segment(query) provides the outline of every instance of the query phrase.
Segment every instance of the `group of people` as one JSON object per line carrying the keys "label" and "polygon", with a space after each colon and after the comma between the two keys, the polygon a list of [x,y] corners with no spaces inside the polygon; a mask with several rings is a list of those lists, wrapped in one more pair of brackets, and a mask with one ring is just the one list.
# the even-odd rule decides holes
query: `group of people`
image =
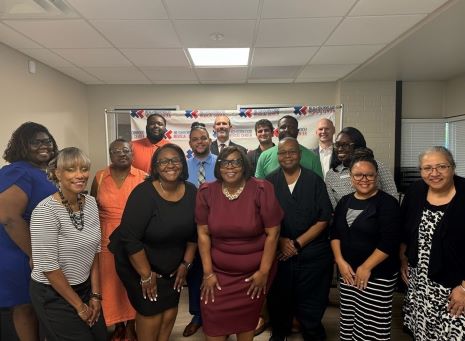
{"label": "group of people", "polygon": [[429,147],[419,158],[421,180],[413,184],[400,205],[394,180],[387,167],[375,158],[360,131],[352,127],[343,128],[332,142],[336,129],[330,120],[320,119],[316,131],[320,146],[313,151],[298,143],[298,122],[294,116],[284,115],[278,122],[278,144],[272,142],[274,127],[269,120],[258,120],[254,128],[260,146],[250,151],[230,141],[231,122],[227,116],[216,116],[214,127],[217,139],[212,141],[204,124],[192,123],[189,139],[193,157],[187,160],[182,148],[163,139],[167,123],[163,116],[155,114],[147,118],[146,138],[132,143],[118,138],[109,146],[110,166],[96,172],[89,196],[85,191],[90,174],[90,160],[80,149],[71,147],[60,150],[50,132],[40,124],[29,122],[23,124],[13,133],[3,157],[9,164],[0,169],[0,254],[5,261],[0,263],[0,307],[11,307],[15,327],[20,340],[38,340],[39,323],[48,340],[107,340],[107,326],[113,325],[112,340],[169,340],[176,319],[181,290],[187,280],[189,295],[189,311],[193,318],[182,334],[187,337],[202,327],[207,340],[226,340],[229,335],[236,334],[238,340],[252,340],[262,319],[271,326],[271,341],[286,340],[296,319],[304,340],[324,340],[327,334],[321,321],[326,308],[334,264],[340,277],[340,340],[390,340],[393,295],[400,275],[407,285],[404,308],[404,325],[416,340],[461,340],[465,338],[465,258],[459,253],[465,241],[461,208],[465,207],[465,179],[455,175],[455,161],[445,147]]}

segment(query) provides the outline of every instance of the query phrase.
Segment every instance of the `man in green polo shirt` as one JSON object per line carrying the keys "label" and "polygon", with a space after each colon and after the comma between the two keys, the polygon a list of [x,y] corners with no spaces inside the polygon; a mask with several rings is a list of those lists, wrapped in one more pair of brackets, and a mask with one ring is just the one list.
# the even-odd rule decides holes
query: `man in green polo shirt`
{"label": "man in green polo shirt", "polygon": [[[264,178],[273,171],[279,167],[278,156],[277,154],[278,150],[278,146],[273,147],[268,149],[261,154],[258,160],[256,170],[255,177],[260,178]],[[286,137],[290,137],[297,138],[299,130],[298,127],[298,122],[296,118],[287,114],[278,120],[279,140],[281,140]],[[316,155],[310,150],[299,144],[299,147],[301,151],[301,158],[300,162],[301,166],[313,171],[321,177],[322,177],[322,171],[320,162],[318,156]]]}

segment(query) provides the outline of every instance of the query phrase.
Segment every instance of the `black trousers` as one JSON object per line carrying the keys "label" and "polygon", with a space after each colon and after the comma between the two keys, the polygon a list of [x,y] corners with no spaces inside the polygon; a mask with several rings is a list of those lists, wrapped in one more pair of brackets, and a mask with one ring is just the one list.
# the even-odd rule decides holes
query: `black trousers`
{"label": "black trousers", "polygon": [[[31,280],[30,285],[30,293],[32,304],[37,314],[39,320],[44,328],[47,341],[106,341],[106,329],[103,316],[102,314],[98,321],[90,328],[78,315],[73,307],[50,285],[44,284]],[[91,290],[90,279],[85,282],[72,287],[82,300],[87,303],[89,301]]]}
{"label": "black trousers", "polygon": [[326,334],[321,321],[328,303],[328,297],[330,286],[333,263],[332,254],[328,248],[317,254],[299,254],[284,262],[279,262],[277,275],[271,287],[267,300],[268,307],[273,336],[278,339],[283,338],[290,334],[293,316],[295,316],[299,322],[301,327],[302,335],[305,341],[326,340]]}

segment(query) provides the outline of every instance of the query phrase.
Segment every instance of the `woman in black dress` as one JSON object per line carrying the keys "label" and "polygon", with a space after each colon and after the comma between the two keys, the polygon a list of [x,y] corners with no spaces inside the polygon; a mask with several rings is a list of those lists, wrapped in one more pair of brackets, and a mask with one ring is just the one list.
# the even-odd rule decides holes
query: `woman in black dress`
{"label": "woman in black dress", "polygon": [[130,195],[124,211],[121,224],[111,236],[109,248],[115,255],[116,270],[126,288],[129,299],[136,311],[136,330],[139,341],[150,340],[164,341],[169,339],[176,317],[180,293],[185,277],[194,257],[196,248],[196,228],[194,217],[196,187],[186,181],[188,174],[186,162],[183,151],[177,145],[168,144],[159,148],[152,157],[151,166],[151,173],[148,179],[136,187]]}

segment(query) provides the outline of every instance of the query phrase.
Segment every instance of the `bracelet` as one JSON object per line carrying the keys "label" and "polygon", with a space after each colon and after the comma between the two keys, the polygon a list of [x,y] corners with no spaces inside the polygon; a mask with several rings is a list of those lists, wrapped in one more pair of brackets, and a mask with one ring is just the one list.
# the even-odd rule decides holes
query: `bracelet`
{"label": "bracelet", "polygon": [[209,274],[203,277],[203,280],[207,280],[213,277],[214,276],[216,275],[212,272],[212,273]]}
{"label": "bracelet", "polygon": [[295,239],[293,239],[292,242],[297,251],[300,251],[302,248],[301,244]]}
{"label": "bracelet", "polygon": [[103,300],[102,295],[101,293],[96,292],[94,293],[93,293],[90,295],[90,299],[92,299],[96,300],[101,301]]}
{"label": "bracelet", "polygon": [[461,282],[460,286],[463,291],[465,291],[465,288]]}
{"label": "bracelet", "polygon": [[80,313],[79,311],[78,314],[80,316],[88,311],[89,307],[88,308],[87,304],[83,303],[84,307],[82,311],[81,309]]}
{"label": "bracelet", "polygon": [[152,276],[152,272],[150,272],[150,274],[148,278],[144,279],[141,276],[140,283],[142,285],[146,284],[151,283]]}
{"label": "bracelet", "polygon": [[188,270],[192,267],[192,263],[190,263],[185,260],[184,260],[180,263],[186,267],[186,270]]}

